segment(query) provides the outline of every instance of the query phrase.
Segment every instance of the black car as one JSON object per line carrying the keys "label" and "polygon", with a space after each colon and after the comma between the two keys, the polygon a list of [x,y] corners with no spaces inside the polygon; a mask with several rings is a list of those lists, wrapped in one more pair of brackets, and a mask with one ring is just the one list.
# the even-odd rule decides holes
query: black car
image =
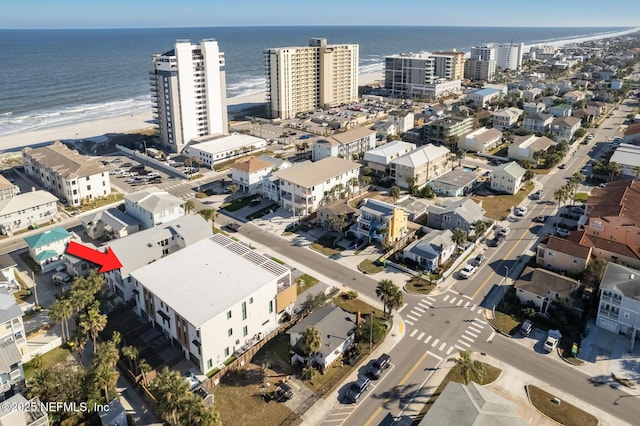
{"label": "black car", "polygon": [[370,379],[366,377],[359,377],[357,381],[352,384],[346,394],[347,399],[355,404],[361,396],[368,388],[370,384]]}
{"label": "black car", "polygon": [[232,222],[225,226],[231,231],[236,232],[237,232],[241,229],[241,225],[240,225],[236,223]]}
{"label": "black car", "polygon": [[274,392],[274,394],[276,401],[285,401],[290,399],[293,398],[293,393],[292,389],[289,385],[285,383],[281,383],[276,389]]}
{"label": "black car", "polygon": [[477,255],[471,262],[474,266],[478,266],[482,264],[484,261],[486,257],[483,253],[481,253]]}
{"label": "black car", "polygon": [[494,238],[495,239],[489,240],[487,244],[491,247],[497,247],[503,243],[505,238],[501,235],[499,235]]}
{"label": "black car", "polygon": [[375,379],[379,378],[383,370],[390,366],[390,362],[391,356],[385,353],[380,356],[368,369],[368,374],[371,378]]}

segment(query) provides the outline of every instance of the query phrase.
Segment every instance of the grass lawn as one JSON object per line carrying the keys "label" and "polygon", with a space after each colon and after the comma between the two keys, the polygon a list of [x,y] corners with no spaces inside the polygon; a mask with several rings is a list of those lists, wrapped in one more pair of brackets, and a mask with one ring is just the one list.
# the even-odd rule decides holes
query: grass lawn
{"label": "grass lawn", "polygon": [[[61,362],[67,358],[67,356],[71,354],[71,350],[61,347],[57,347],[41,356],[42,368],[50,368],[55,365]],[[35,371],[35,367],[33,365],[33,359],[23,365],[25,377],[25,380],[29,380],[33,375]]]}
{"label": "grass lawn", "polygon": [[267,214],[272,210],[276,210],[278,208],[278,204],[273,203],[266,207],[247,216],[246,215],[246,219],[250,221],[255,219],[260,218]]}
{"label": "grass lawn", "polygon": [[583,202],[583,203],[587,201],[589,196],[588,194],[584,192],[579,192],[581,193],[576,193],[574,197],[574,201]]}
{"label": "grass lawn", "polygon": [[285,262],[275,257],[271,257],[270,259],[277,263],[281,265],[285,265]]}
{"label": "grass lawn", "polygon": [[232,201],[223,203],[220,208],[229,211],[236,211],[244,207],[249,205],[250,201],[256,197],[253,195],[233,200]]}
{"label": "grass lawn", "polygon": [[422,294],[429,294],[437,286],[429,281],[422,278],[420,278],[413,276],[405,286],[407,291]]}
{"label": "grass lawn", "polygon": [[296,279],[297,287],[297,294],[299,295],[313,286],[319,282],[320,281],[316,278],[307,274],[304,274]]}
{"label": "grass lawn", "polygon": [[363,315],[370,315],[374,310],[376,313],[375,317],[385,320],[383,313],[380,309],[377,309],[357,298],[355,299],[347,299],[344,293],[339,295],[334,298],[334,303],[339,306],[346,311],[354,314],[359,311]]}
{"label": "grass lawn", "polygon": [[526,197],[527,197],[533,188],[533,182],[527,182],[524,188],[519,191],[514,195],[497,195],[499,194],[484,196],[477,196],[475,195],[471,197],[475,202],[481,203],[486,212],[486,216],[497,220],[501,220],[509,214],[512,207],[519,204]]}
{"label": "grass lawn", "polygon": [[326,234],[321,237],[315,242],[311,244],[311,248],[325,255],[330,256],[340,253],[343,249],[340,247],[333,244],[335,237],[328,234]]}
{"label": "grass lawn", "polygon": [[[460,383],[464,383],[460,367],[456,365],[450,371],[437,388],[431,397],[424,406],[418,415],[414,420],[413,425],[417,425],[433,405],[448,383],[451,381]],[[482,363],[484,367],[485,373],[481,379],[472,373],[471,380],[481,385],[485,385],[491,383],[497,379],[501,373],[500,369],[486,363]]]}
{"label": "grass lawn", "polygon": [[532,404],[541,412],[552,419],[561,424],[569,426],[595,426],[599,424],[598,419],[594,416],[564,401],[559,404],[553,402],[554,395],[548,393],[532,385],[528,385],[527,390]]}
{"label": "grass lawn", "polygon": [[518,332],[521,322],[517,320],[510,315],[496,310],[495,313],[495,318],[489,320],[490,323],[500,331],[508,335],[514,335]]}
{"label": "grass lawn", "polygon": [[382,265],[377,265],[372,261],[368,259],[364,259],[359,265],[359,268],[363,273],[368,274],[374,274],[380,272],[384,270],[384,266]]}
{"label": "grass lawn", "polygon": [[123,200],[123,194],[115,191],[113,191],[108,195],[103,197],[92,199],[78,207],[72,207],[68,208],[69,211],[73,211],[84,212],[88,211],[108,205]]}

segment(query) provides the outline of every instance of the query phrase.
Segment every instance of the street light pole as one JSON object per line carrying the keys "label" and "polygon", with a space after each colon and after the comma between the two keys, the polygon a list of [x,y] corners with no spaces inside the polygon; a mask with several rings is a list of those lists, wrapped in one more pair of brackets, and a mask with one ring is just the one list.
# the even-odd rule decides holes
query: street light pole
{"label": "street light pole", "polygon": [[37,284],[35,278],[34,272],[32,271],[31,270],[33,285],[33,289],[35,301],[36,309],[40,306],[39,303],[37,293]]}
{"label": "street light pole", "polygon": [[372,348],[373,340],[372,335],[373,337],[373,331],[374,317],[375,311],[372,311],[371,314],[370,333],[370,349],[369,354],[373,353],[372,352]]}

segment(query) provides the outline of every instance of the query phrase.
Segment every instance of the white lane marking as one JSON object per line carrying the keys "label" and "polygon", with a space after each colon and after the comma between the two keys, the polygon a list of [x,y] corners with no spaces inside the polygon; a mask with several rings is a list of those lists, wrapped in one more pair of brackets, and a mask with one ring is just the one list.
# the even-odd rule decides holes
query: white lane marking
{"label": "white lane marking", "polygon": [[495,337],[496,333],[494,330],[489,336],[487,340],[488,343],[490,341]]}
{"label": "white lane marking", "polygon": [[419,305],[420,307],[425,309],[426,310],[427,310],[432,307],[429,305],[424,304],[422,303],[418,303],[418,307]]}
{"label": "white lane marking", "polygon": [[487,324],[487,322],[483,320],[477,318],[473,321],[481,323],[485,325]]}
{"label": "white lane marking", "polygon": [[406,317],[414,321],[417,321],[418,319],[414,317],[410,316],[412,315],[407,315]]}
{"label": "white lane marking", "polygon": [[438,343],[440,341],[439,339],[435,339],[431,345],[431,347],[435,347]]}
{"label": "white lane marking", "polygon": [[449,301],[449,303],[454,304],[457,299],[456,297],[452,297]]}
{"label": "white lane marking", "polygon": [[470,344],[464,341],[460,340],[458,340],[458,344],[459,343],[467,347],[470,347]]}
{"label": "white lane marking", "polygon": [[443,301],[447,301],[449,299],[450,295],[447,294],[443,299]]}
{"label": "white lane marking", "polygon": [[405,319],[405,322],[408,324],[413,326],[414,324],[414,322],[409,321]]}
{"label": "white lane marking", "polygon": [[434,302],[435,302],[436,299],[431,296],[426,296],[426,299],[431,301]]}
{"label": "white lane marking", "polygon": [[397,310],[397,312],[401,312],[404,308],[408,306],[408,305],[406,302],[401,308]]}
{"label": "white lane marking", "polygon": [[463,299],[459,299],[458,303],[455,305],[458,306],[462,305],[464,301]]}
{"label": "white lane marking", "polygon": [[464,306],[465,310],[468,306],[469,308],[470,303],[471,302],[465,302]]}
{"label": "white lane marking", "polygon": [[455,348],[454,346],[450,346],[447,351],[446,354],[449,355],[452,353]]}
{"label": "white lane marking", "polygon": [[469,341],[473,343],[475,339],[472,338],[465,335],[462,335],[461,338]]}
{"label": "white lane marking", "polygon": [[414,336],[418,331],[418,329],[414,329],[410,334],[410,337],[414,337]]}
{"label": "white lane marking", "polygon": [[410,314],[414,316],[420,317],[423,315],[420,313],[416,312],[412,310],[411,312],[410,310]]}
{"label": "white lane marking", "polygon": [[422,332],[418,335],[417,339],[420,340],[424,337],[425,333],[423,332]]}
{"label": "white lane marking", "polygon": [[467,295],[463,295],[463,297],[468,298],[466,299],[472,300],[472,297]]}
{"label": "white lane marking", "polygon": [[469,326],[468,329],[478,333],[481,333],[483,328],[482,327],[478,329],[477,328],[473,326]]}
{"label": "white lane marking", "polygon": [[467,329],[464,333],[474,337],[475,338],[479,337],[477,333],[473,333],[468,330]]}
{"label": "white lane marking", "polygon": [[447,343],[445,342],[443,342],[439,349],[440,352],[444,350],[443,349],[447,346]]}
{"label": "white lane marking", "polygon": [[426,312],[426,310],[421,308],[417,306],[413,308],[415,309],[414,310],[419,312],[422,313]]}
{"label": "white lane marking", "polygon": [[465,348],[464,348],[456,344],[457,345],[453,345],[456,346],[454,347],[461,351],[465,351],[467,349]]}
{"label": "white lane marking", "polygon": [[471,312],[475,312],[476,308],[476,306],[472,306],[470,309]]}
{"label": "white lane marking", "polygon": [[430,334],[424,341],[425,345],[426,344],[431,340],[432,336]]}

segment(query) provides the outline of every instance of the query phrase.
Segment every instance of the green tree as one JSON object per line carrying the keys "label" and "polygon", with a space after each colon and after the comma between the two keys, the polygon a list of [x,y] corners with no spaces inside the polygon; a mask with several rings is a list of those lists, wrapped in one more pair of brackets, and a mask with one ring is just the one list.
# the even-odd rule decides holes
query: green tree
{"label": "green tree", "polygon": [[637,181],[640,176],[640,166],[634,166],[633,169],[632,169],[635,175],[635,178]]}
{"label": "green tree", "polygon": [[184,209],[186,214],[189,214],[195,208],[195,204],[193,200],[187,200],[182,206]]}
{"label": "green tree", "polygon": [[233,184],[229,186],[229,189],[232,193],[232,199],[235,198],[235,193],[240,189],[237,184]]}
{"label": "green tree", "polygon": [[416,181],[415,177],[411,176],[410,176],[405,179],[408,186],[408,190],[410,194],[414,194],[415,189],[415,185]]}
{"label": "green tree", "polygon": [[193,393],[189,393],[181,404],[178,416],[180,425],[218,426],[222,426],[222,423],[217,412],[211,407],[205,407],[202,398]]}
{"label": "green tree", "polygon": [[134,371],[134,364],[137,364],[137,361],[139,354],[137,347],[130,345],[131,346],[126,346],[122,348],[122,355],[128,359],[131,371],[134,375],[137,371],[137,367]]}
{"label": "green tree", "polygon": [[165,366],[150,384],[150,390],[157,402],[156,406],[160,414],[164,420],[172,424],[178,424],[179,414],[181,405],[187,400],[189,393],[189,386],[186,380],[182,377],[178,371],[170,370]]}
{"label": "green tree", "polygon": [[472,376],[481,379],[484,377],[485,373],[484,365],[479,361],[471,359],[471,351],[467,350],[467,351],[459,351],[459,357],[454,358],[450,358],[449,361],[454,361],[460,369],[463,380],[466,386],[471,380]]}
{"label": "green tree", "polygon": [[609,175],[609,181],[611,181],[618,177],[621,173],[622,169],[619,163],[613,162],[609,162],[607,165],[607,171]]}
{"label": "green tree", "polygon": [[362,186],[366,187],[370,184],[372,180],[371,176],[365,175],[361,177]]}
{"label": "green tree", "polygon": [[112,367],[104,365],[98,365],[92,372],[92,380],[95,386],[102,389],[104,393],[105,402],[107,403],[111,401],[110,393],[109,391],[114,389],[119,375],[117,371]]}
{"label": "green tree", "polygon": [[399,187],[394,185],[394,186],[391,187],[389,191],[389,195],[393,198],[394,204],[395,204],[400,196],[401,191]]}
{"label": "green tree", "polygon": [[401,307],[404,303],[404,299],[402,290],[397,286],[393,285],[387,301],[388,315],[391,315],[392,311]]}
{"label": "green tree", "polygon": [[477,239],[484,235],[487,230],[489,226],[489,224],[485,221],[481,220],[477,220],[471,224],[471,228],[473,229],[475,237]]}
{"label": "green tree", "polygon": [[217,213],[215,209],[202,209],[197,212],[204,219],[208,222],[211,222],[212,226],[215,226],[215,218],[217,214]]}
{"label": "green tree", "polygon": [[464,246],[462,245],[467,242],[467,232],[464,230],[460,228],[456,228],[452,230],[452,234],[451,238],[454,243],[459,247],[460,247]]}
{"label": "green tree", "polygon": [[57,299],[50,305],[49,309],[48,314],[51,319],[55,321],[61,321],[62,337],[63,342],[66,342],[69,338],[68,320],[73,316],[73,306],[70,299],[65,298],[63,299]]}
{"label": "green tree", "polygon": [[587,288],[593,289],[597,291],[598,290],[603,276],[607,266],[607,262],[600,258],[593,258],[588,264],[583,274],[581,282]]}
{"label": "green tree", "polygon": [[88,333],[92,339],[94,347],[94,354],[96,351],[96,340],[99,334],[105,327],[107,323],[107,316],[100,313],[99,306],[99,302],[95,301],[85,314],[81,316],[79,324],[84,333]]}
{"label": "green tree", "polygon": [[376,296],[380,299],[383,305],[383,313],[386,317],[386,309],[388,305],[388,302],[392,296],[394,284],[390,279],[383,279],[378,282],[375,292],[376,292]]}
{"label": "green tree", "polygon": [[319,330],[312,326],[308,326],[302,333],[300,346],[303,352],[307,355],[307,359],[308,365],[311,365],[311,358],[314,354],[318,352],[322,346],[322,337],[320,334]]}
{"label": "green tree", "polygon": [[142,376],[143,383],[146,387],[148,384],[147,377],[147,373],[149,373],[152,369],[150,365],[148,363],[144,358],[141,358],[138,363],[138,368]]}
{"label": "green tree", "polygon": [[[383,321],[379,319],[374,317],[373,322],[367,316],[367,320],[363,322],[360,328],[359,332],[357,336],[360,343],[364,343],[368,344],[372,339],[373,344],[380,342],[384,337],[386,333],[386,328]],[[373,327],[373,330],[370,329]]]}

